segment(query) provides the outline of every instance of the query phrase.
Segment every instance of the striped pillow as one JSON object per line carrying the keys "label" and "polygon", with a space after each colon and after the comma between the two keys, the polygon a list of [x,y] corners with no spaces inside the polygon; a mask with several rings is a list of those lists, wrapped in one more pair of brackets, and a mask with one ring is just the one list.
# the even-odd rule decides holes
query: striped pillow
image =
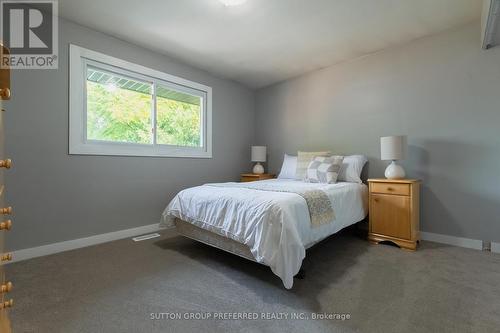
{"label": "striped pillow", "polygon": [[307,168],[309,164],[313,159],[314,157],[319,156],[326,156],[330,155],[330,151],[316,152],[306,152],[298,151],[297,158],[297,167],[296,172],[295,179],[300,180],[304,180],[305,178]]}
{"label": "striped pillow", "polygon": [[343,162],[344,156],[317,156],[310,162],[306,172],[306,181],[313,183],[336,183]]}

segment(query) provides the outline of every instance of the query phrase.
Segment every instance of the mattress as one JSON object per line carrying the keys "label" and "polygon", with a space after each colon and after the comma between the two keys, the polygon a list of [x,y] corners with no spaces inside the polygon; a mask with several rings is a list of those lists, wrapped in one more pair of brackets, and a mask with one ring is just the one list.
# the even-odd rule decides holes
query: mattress
{"label": "mattress", "polygon": [[363,184],[342,182],[334,184],[314,184],[293,180],[272,179],[259,182],[280,182],[280,185],[314,190],[321,189],[329,196],[336,218],[329,223],[318,226],[311,225],[308,207],[303,197],[294,193],[264,191],[239,187],[238,183],[208,184],[183,190],[177,194],[164,211],[160,225],[164,227],[174,227],[176,218],[188,222],[198,227],[247,246],[256,261],[269,266],[273,272],[281,278],[286,288],[291,288],[293,284],[293,277],[299,270],[307,248],[344,228],[365,218],[367,214],[367,187]]}

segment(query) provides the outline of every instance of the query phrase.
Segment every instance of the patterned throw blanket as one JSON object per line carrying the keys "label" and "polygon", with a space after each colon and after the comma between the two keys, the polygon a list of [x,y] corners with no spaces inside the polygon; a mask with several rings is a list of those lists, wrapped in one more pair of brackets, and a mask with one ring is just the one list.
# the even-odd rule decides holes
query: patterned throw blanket
{"label": "patterned throw blanket", "polygon": [[224,187],[243,188],[263,191],[282,192],[294,193],[300,195],[306,201],[310,217],[311,223],[313,227],[325,224],[330,223],[335,219],[335,216],[330,199],[324,190],[317,189],[304,189],[304,187],[291,184],[290,183],[284,184],[277,182],[249,182],[247,183],[218,183],[206,184],[207,186]]}

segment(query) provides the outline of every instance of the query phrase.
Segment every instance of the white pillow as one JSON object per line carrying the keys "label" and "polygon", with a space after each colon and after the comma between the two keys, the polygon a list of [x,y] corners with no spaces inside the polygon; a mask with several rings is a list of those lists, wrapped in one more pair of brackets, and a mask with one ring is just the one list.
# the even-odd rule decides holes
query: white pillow
{"label": "white pillow", "polygon": [[281,170],[278,176],[278,179],[294,179],[295,177],[297,165],[297,156],[296,156],[285,154]]}
{"label": "white pillow", "polygon": [[368,160],[364,155],[351,155],[349,156],[345,156],[342,165],[342,167],[339,173],[338,181],[353,182],[362,183],[361,176],[362,171],[364,166]]}

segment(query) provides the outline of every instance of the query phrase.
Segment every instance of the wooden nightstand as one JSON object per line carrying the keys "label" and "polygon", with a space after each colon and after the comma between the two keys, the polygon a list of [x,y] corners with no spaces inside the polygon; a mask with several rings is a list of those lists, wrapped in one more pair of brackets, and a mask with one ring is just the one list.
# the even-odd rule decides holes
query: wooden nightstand
{"label": "wooden nightstand", "polygon": [[244,174],[241,174],[241,178],[240,181],[243,182],[259,181],[260,180],[272,179],[276,177],[275,176],[274,174],[257,174],[248,173]]}
{"label": "wooden nightstand", "polygon": [[408,179],[401,180],[379,179],[369,179],[369,230],[368,239],[374,243],[378,243],[382,241],[390,241],[405,249],[416,250],[417,244],[420,238],[419,231],[419,203],[420,181]]}

